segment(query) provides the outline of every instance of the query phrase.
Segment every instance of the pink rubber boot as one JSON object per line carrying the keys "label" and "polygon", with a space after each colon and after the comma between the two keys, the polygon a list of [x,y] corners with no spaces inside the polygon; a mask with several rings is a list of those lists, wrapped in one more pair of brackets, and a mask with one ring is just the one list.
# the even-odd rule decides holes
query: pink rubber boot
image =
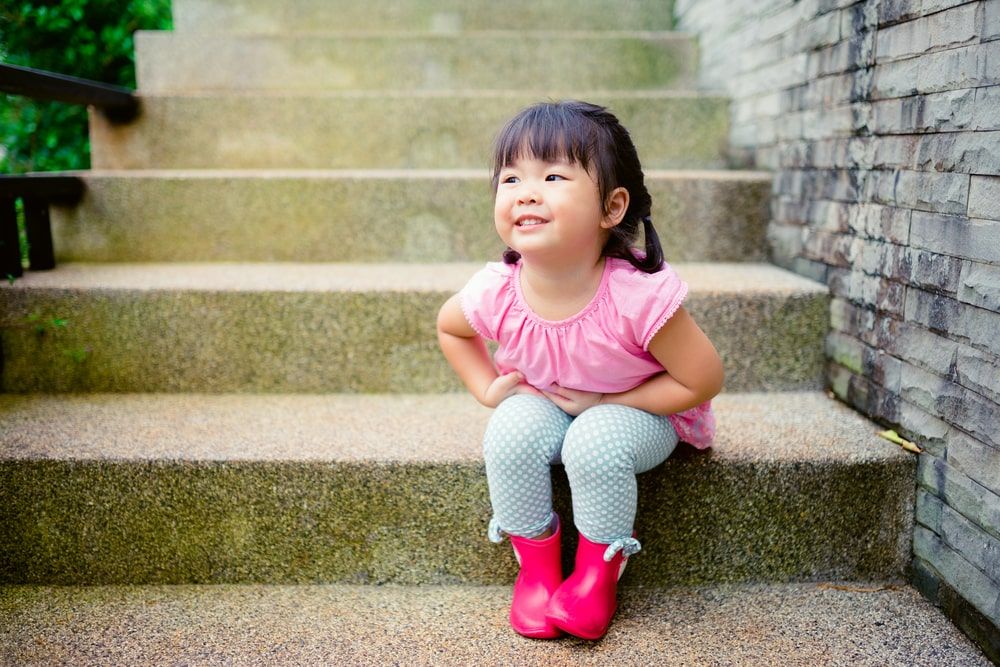
{"label": "pink rubber boot", "polygon": [[545,615],[548,622],[568,633],[583,639],[594,640],[601,638],[606,632],[617,606],[617,583],[624,570],[627,557],[621,549],[617,550],[609,561],[605,561],[604,557],[610,545],[591,542],[581,533],[575,563],[575,570],[552,596]]}
{"label": "pink rubber boot", "polygon": [[521,569],[514,584],[513,599],[510,614],[511,624],[515,631],[524,636],[534,638],[554,638],[562,636],[562,632],[546,621],[545,616],[546,607],[552,594],[562,582],[561,549],[561,523],[557,514],[553,523],[553,535],[540,540],[508,535]]}

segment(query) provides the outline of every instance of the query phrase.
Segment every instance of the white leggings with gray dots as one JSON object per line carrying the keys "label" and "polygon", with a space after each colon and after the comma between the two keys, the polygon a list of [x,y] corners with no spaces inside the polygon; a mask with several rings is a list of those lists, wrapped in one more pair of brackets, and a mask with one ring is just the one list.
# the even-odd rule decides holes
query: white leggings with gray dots
{"label": "white leggings with gray dots", "polygon": [[574,418],[546,398],[533,395],[517,394],[503,401],[491,416],[484,438],[484,455],[490,495],[494,516],[490,523],[489,540],[496,542],[503,540],[500,532],[523,537],[535,537],[543,533],[553,521],[551,474],[550,465],[561,462],[565,467],[571,489],[574,524],[590,542],[606,544],[634,542],[624,548],[633,554],[640,548],[631,538],[637,505],[636,474],[650,470],[666,460],[677,446],[678,437],[668,418],[626,406],[605,404],[592,407]]}

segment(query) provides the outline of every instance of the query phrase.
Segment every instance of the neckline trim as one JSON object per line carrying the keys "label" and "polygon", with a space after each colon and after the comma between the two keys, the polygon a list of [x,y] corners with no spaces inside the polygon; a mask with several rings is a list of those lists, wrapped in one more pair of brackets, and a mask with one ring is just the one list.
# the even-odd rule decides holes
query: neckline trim
{"label": "neckline trim", "polygon": [[603,300],[608,290],[609,277],[611,272],[613,257],[604,257],[605,263],[600,283],[593,297],[579,312],[567,318],[560,320],[548,320],[538,315],[527,302],[522,291],[520,279],[522,264],[521,260],[514,264],[513,281],[517,301],[531,320],[541,325],[552,328],[559,328],[571,325],[591,314]]}

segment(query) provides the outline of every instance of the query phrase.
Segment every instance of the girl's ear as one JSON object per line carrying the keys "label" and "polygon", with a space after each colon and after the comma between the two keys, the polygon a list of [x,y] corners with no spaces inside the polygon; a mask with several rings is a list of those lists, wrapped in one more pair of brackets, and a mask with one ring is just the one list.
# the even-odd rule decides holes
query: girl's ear
{"label": "girl's ear", "polygon": [[606,207],[606,214],[601,226],[607,230],[618,225],[622,220],[627,211],[630,199],[628,190],[623,187],[618,187],[610,193]]}

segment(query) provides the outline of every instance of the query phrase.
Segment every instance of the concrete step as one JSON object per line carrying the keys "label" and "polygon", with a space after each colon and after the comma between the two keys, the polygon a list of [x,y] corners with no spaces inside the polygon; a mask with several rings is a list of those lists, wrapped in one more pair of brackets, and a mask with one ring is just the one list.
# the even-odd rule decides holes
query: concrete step
{"label": "concrete step", "polygon": [[[485,536],[491,513],[480,443],[490,412],[467,395],[86,395],[0,395],[0,583],[89,584],[128,583],[300,583],[503,584],[511,582],[517,569],[508,544],[494,545]],[[818,391],[797,393],[724,394],[715,400],[720,432],[713,448],[701,451],[682,443],[662,466],[640,476],[636,525],[643,551],[631,559],[625,582],[643,586],[896,578],[904,575],[910,558],[917,457],[876,435],[877,427]],[[565,471],[554,465],[554,505],[564,520],[567,568],[576,544]]]}
{"label": "concrete step", "polygon": [[[114,126],[98,113],[90,113],[91,163],[93,169],[313,168],[320,169],[413,168],[483,168],[490,164],[490,149],[495,134],[517,110],[548,97],[582,97],[578,94],[540,91],[515,93],[478,91],[404,93],[352,92],[309,95],[274,94],[159,96],[141,95],[142,115],[133,124]],[[690,92],[586,92],[584,99],[609,106],[632,133],[645,169],[702,169],[723,167],[728,128],[728,100]]]}
{"label": "concrete step", "polygon": [[[310,171],[293,170],[207,171],[95,171],[67,172],[86,179],[86,194],[79,205],[51,207],[55,241],[59,261],[307,261],[392,261],[407,262],[497,260],[504,247],[493,229],[493,209],[488,172],[480,170]],[[771,183],[768,172],[718,171],[649,171],[645,178],[654,200],[653,217],[667,254],[674,261],[762,261],[766,259],[766,230]]]}
{"label": "concrete step", "polygon": [[137,31],[135,38],[137,88],[145,93],[185,93],[215,91],[264,91],[311,92],[366,89],[407,90],[483,89],[530,90],[558,87],[573,89],[686,89],[696,83],[697,45],[690,35],[673,32],[556,32],[565,28],[554,26],[550,32],[496,31],[441,35],[402,32],[357,34],[346,33],[258,35]]}
{"label": "concrete step", "polygon": [[551,28],[585,30],[669,30],[672,26],[672,0],[509,0],[499,3],[482,0],[371,0],[361,3],[351,0],[297,0],[279,3],[266,0],[172,0],[173,26],[177,32],[232,32],[253,33],[312,32],[320,30],[366,31],[381,30],[416,30],[447,33],[466,30],[534,30]]}
{"label": "concrete step", "polygon": [[[51,271],[30,272],[13,284],[0,283],[0,321],[4,322],[2,391],[18,392],[57,391],[358,392],[432,392],[457,389],[461,386],[438,349],[435,325],[437,309],[483,264],[237,264],[65,264]],[[829,297],[825,286],[766,264],[692,263],[674,267],[692,285],[686,306],[719,349],[727,368],[727,388],[733,391],[817,388],[821,382]],[[45,326],[54,319],[65,320],[65,326]]]}
{"label": "concrete step", "polygon": [[644,589],[622,585],[618,610],[606,636],[599,644],[570,637],[547,641],[533,640],[516,635],[509,625],[510,586],[274,586],[0,587],[0,646],[15,664],[382,665],[741,665],[814,666],[947,665],[951,667],[990,667],[991,661],[939,611],[909,585],[895,582],[841,582]]}

